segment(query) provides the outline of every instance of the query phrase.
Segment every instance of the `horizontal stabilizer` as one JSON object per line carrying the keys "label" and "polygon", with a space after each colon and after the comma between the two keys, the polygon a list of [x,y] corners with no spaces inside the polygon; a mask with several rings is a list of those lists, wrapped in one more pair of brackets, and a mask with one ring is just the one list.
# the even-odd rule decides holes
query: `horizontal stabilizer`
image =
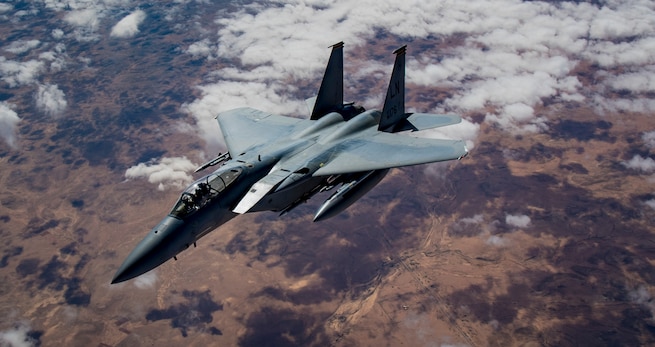
{"label": "horizontal stabilizer", "polygon": [[442,115],[422,113],[414,113],[405,119],[399,122],[394,128],[394,132],[407,131],[418,131],[447,126],[457,124],[461,122],[461,117],[454,115]]}
{"label": "horizontal stabilizer", "polygon": [[321,176],[376,170],[404,166],[459,159],[465,156],[468,152],[464,141],[418,138],[403,135],[384,132],[379,132],[368,138],[355,138],[343,141],[339,147],[341,152],[322,165],[313,175]]}

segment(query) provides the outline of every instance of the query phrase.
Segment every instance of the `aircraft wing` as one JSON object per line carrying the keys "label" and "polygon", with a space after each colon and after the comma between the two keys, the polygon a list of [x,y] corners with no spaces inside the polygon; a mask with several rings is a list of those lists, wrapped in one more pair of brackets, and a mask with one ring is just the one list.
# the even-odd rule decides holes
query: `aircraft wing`
{"label": "aircraft wing", "polygon": [[335,147],[330,159],[315,172],[313,176],[340,174],[376,170],[450,160],[463,158],[468,153],[464,141],[418,138],[383,132],[378,132],[371,136],[348,139]]}
{"label": "aircraft wing", "polygon": [[232,157],[235,157],[249,149],[257,146],[266,144],[292,134],[302,120],[290,117],[276,115],[250,108],[238,108],[218,114],[217,119],[219,124],[229,152]]}

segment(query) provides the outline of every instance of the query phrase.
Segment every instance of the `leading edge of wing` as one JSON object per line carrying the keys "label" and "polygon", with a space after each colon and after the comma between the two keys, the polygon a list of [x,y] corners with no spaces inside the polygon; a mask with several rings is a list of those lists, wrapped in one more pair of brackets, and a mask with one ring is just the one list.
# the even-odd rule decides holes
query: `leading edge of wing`
{"label": "leading edge of wing", "polygon": [[468,151],[464,141],[452,140],[418,138],[383,132],[379,132],[368,138],[355,138],[346,140],[334,148],[333,157],[314,173],[314,176],[330,175],[375,170],[458,159],[467,155]]}
{"label": "leading edge of wing", "polygon": [[256,146],[270,143],[280,138],[291,135],[297,129],[297,125],[304,120],[295,118],[272,114],[247,107],[245,108],[239,108],[220,113],[217,117],[218,122],[230,154],[234,157]]}

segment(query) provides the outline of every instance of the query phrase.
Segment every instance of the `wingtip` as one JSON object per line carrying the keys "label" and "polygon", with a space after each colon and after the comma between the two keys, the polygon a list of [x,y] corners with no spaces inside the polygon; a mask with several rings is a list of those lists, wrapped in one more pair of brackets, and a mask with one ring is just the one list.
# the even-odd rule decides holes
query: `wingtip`
{"label": "wingtip", "polygon": [[457,160],[460,160],[468,156],[469,152],[469,150],[466,144],[464,144],[464,154],[460,156]]}

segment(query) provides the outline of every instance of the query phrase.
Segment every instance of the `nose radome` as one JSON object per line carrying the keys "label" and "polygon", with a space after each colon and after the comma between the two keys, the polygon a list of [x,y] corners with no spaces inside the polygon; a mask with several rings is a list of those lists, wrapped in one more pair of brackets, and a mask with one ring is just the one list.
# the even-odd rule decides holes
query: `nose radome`
{"label": "nose radome", "polygon": [[184,232],[184,222],[171,216],[167,216],[140,242],[128,256],[117,271],[111,282],[112,284],[123,282],[136,277],[149,271],[157,267],[177,254],[182,249],[185,242],[183,235],[179,235]]}

